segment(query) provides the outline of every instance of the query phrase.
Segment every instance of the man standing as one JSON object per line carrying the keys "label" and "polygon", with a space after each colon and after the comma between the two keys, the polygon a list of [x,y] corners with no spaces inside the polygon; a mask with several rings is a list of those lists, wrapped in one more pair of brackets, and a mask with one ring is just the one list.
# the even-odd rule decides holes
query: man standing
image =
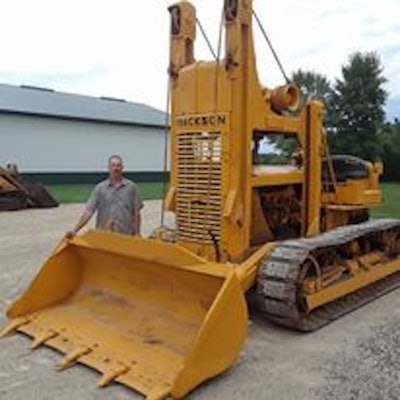
{"label": "man standing", "polygon": [[79,230],[87,224],[95,212],[97,212],[96,221],[96,229],[113,231],[130,235],[140,235],[140,227],[141,221],[140,210],[143,206],[136,184],[129,180],[123,177],[123,161],[120,155],[112,155],[108,160],[109,178],[97,184],[92,192],[85,209],[78,222],[75,228],[67,233],[66,237],[71,238],[77,234]]}

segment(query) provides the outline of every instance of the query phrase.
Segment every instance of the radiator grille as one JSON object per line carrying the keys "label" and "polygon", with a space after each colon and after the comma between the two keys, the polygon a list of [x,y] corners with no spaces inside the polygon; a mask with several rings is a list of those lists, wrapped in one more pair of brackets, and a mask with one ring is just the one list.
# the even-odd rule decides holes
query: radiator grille
{"label": "radiator grille", "polygon": [[177,206],[176,213],[178,233],[180,239],[191,242],[212,243],[210,231],[216,240],[220,240],[221,214],[221,135],[217,132],[201,132],[195,133],[178,133],[177,146],[178,175]]}

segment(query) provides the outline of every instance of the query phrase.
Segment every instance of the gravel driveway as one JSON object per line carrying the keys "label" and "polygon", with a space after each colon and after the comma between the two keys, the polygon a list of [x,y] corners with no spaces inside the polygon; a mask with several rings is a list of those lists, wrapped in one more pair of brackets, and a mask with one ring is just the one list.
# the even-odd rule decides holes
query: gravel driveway
{"label": "gravel driveway", "polygon": [[[400,399],[400,290],[398,289],[314,333],[306,334],[292,332],[263,321],[256,315],[251,316],[248,339],[238,362],[226,373],[204,384],[190,395],[189,399],[291,399]],[[30,400],[109,399],[141,399],[140,395],[116,383],[104,389],[97,389],[98,373],[83,366],[76,366],[60,373],[55,372],[53,367],[62,355],[44,347],[30,351],[30,340],[20,334],[0,340],[0,399]],[[0,213],[0,324],[5,325],[5,309],[32,279],[62,235],[74,225],[83,207],[79,204],[71,204],[52,209]],[[144,223],[143,232],[147,236],[159,222],[160,201],[146,202],[143,219]]]}

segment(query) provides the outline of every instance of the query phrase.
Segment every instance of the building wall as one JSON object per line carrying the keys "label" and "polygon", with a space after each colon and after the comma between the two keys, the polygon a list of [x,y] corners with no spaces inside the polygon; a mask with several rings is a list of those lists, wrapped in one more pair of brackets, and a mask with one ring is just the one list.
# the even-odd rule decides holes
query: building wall
{"label": "building wall", "polygon": [[126,171],[151,173],[163,171],[164,141],[164,128],[157,128],[96,122],[0,113],[0,165],[4,165],[9,162],[16,163],[22,173],[35,174],[76,174],[105,172],[107,168],[107,157],[112,154],[119,154],[123,157]]}

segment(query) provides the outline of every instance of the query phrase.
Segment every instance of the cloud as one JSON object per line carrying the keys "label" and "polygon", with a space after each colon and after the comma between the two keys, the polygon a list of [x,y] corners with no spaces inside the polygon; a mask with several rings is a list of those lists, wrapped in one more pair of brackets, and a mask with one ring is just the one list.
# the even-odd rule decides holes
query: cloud
{"label": "cloud", "polygon": [[[167,11],[170,1],[148,0],[139,3],[131,0],[96,1],[92,0],[37,0],[33,1],[19,0],[8,1],[0,0],[1,8],[0,32],[2,55],[0,63],[0,79],[3,83],[26,84],[38,84],[56,89],[77,93],[128,98],[128,100],[144,102],[161,109],[165,109],[169,42],[169,17]],[[385,74],[389,81],[386,88],[394,95],[400,94],[400,25],[397,20],[400,13],[400,2],[396,0],[382,0],[378,3],[359,0],[316,1],[310,0],[283,0],[279,2],[254,0],[254,7],[264,26],[278,54],[287,74],[300,68],[322,73],[332,80],[340,75],[341,66],[348,61],[349,55],[355,51],[377,51],[381,56]],[[261,82],[269,87],[284,83],[283,78],[258,28],[254,26],[258,68]],[[198,16],[215,50],[217,46],[221,13],[223,1],[209,0],[194,1],[197,7]],[[210,59],[211,55],[204,40],[198,30],[196,45],[196,56],[200,59]]]}

